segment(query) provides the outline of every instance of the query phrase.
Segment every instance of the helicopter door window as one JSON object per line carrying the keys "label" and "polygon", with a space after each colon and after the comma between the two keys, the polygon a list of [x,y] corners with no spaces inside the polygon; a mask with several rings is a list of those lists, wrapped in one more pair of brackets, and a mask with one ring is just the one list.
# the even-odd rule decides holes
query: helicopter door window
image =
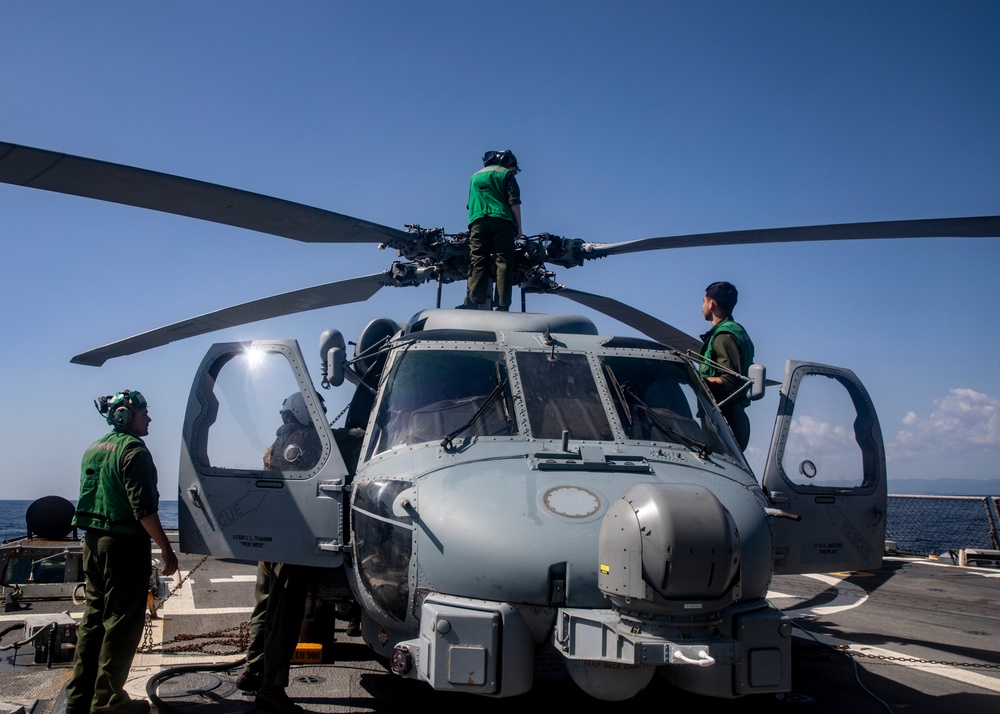
{"label": "helicopter door window", "polygon": [[866,486],[863,459],[864,455],[855,431],[858,412],[849,392],[850,386],[837,379],[822,375],[808,374],[801,381],[796,394],[793,418],[781,458],[781,466],[787,479],[795,486],[841,489],[853,489]]}
{"label": "helicopter door window", "polygon": [[552,357],[548,352],[518,352],[517,360],[532,437],[543,439],[560,439],[564,430],[568,430],[570,439],[579,440],[613,441],[613,433],[605,411],[586,354],[559,353]]}
{"label": "helicopter door window", "polygon": [[256,351],[233,356],[222,364],[215,378],[212,396],[217,403],[213,420],[207,426],[207,451],[199,457],[203,466],[219,469],[260,471],[267,470],[291,473],[309,472],[317,466],[323,451],[321,438],[302,399],[299,388],[285,356],[279,353]]}
{"label": "helicopter door window", "polygon": [[[393,364],[372,431],[368,457],[399,446],[438,441],[464,426],[459,436],[510,436],[519,433],[512,409],[504,355],[498,352],[425,350],[416,349],[400,354]],[[503,391],[497,398],[490,399],[498,389]],[[484,404],[485,411],[475,418]]]}

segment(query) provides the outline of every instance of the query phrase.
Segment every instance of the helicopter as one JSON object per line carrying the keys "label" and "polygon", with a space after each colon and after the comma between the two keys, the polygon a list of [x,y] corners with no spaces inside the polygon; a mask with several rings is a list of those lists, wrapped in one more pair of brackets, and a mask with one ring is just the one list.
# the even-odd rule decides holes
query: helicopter
{"label": "helicopter", "polygon": [[[342,429],[333,429],[299,344],[287,339],[212,345],[195,373],[184,421],[178,497],[182,552],[317,566],[337,574],[334,597],[360,606],[362,638],[397,674],[445,690],[508,698],[531,690],[537,671],[561,669],[586,693],[603,700],[627,700],[659,674],[683,690],[723,698],[791,690],[791,622],[764,598],[773,575],[877,568],[881,565],[886,515],[885,449],[875,408],[862,382],[848,369],[792,360],[785,366],[770,453],[758,482],[698,373],[700,341],[628,304],[561,286],[550,266],[572,269],[600,257],[671,248],[772,242],[1000,235],[1000,216],[844,224],[673,236],[602,245],[545,233],[518,242],[514,282],[521,287],[522,313],[441,309],[441,285],[466,278],[469,235],[411,225],[401,230],[300,204],[196,180],[0,142],[0,181],[183,215],[307,242],[373,243],[400,253],[388,270],[228,307],[80,353],[71,361],[91,366],[178,340],[266,318],[367,300],[382,288],[438,283],[437,307],[419,311],[406,322],[377,317],[363,329],[350,358],[343,334],[330,328],[320,334],[319,387],[354,389]],[[268,471],[261,466],[279,407],[290,394],[300,395],[321,450],[294,470]],[[600,335],[592,322],[581,315],[528,313],[525,295],[557,294],[636,328],[645,338]],[[819,452],[801,433],[808,419],[838,435],[835,449]],[[756,365],[747,380],[747,395],[758,398],[771,383]]]}

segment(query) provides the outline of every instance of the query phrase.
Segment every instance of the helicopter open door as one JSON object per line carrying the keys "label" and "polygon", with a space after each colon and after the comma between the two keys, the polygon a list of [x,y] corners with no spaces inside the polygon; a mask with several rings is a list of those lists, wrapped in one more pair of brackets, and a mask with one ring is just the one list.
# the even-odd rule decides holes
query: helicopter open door
{"label": "helicopter open door", "polygon": [[344,501],[347,471],[325,415],[325,409],[312,384],[296,341],[258,341],[214,345],[205,357],[194,380],[185,417],[179,481],[180,544],[182,552],[336,568],[343,563],[344,525]]}
{"label": "helicopter open door", "polygon": [[865,388],[850,370],[803,362],[787,362],[774,431],[762,483],[778,513],[773,519],[775,574],[787,574],[880,568],[884,546],[887,494],[884,444],[875,409]]}

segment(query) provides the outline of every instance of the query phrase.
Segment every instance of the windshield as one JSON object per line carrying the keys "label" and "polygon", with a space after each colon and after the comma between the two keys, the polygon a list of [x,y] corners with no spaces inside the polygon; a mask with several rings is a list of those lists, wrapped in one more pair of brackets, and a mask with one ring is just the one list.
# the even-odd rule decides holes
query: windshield
{"label": "windshield", "polygon": [[586,355],[572,353],[518,352],[517,360],[532,437],[544,439],[561,439],[563,429],[569,431],[569,439],[613,441],[613,433],[605,411]]}
{"label": "windshield", "polygon": [[689,446],[700,451],[706,449],[712,453],[739,454],[738,450],[727,428],[723,428],[722,416],[711,407],[701,391],[693,386],[689,370],[681,363],[669,360],[631,357],[603,356],[600,359],[613,394],[620,421],[628,439],[647,441],[662,441]]}
{"label": "windshield", "polygon": [[399,446],[441,440],[448,435],[460,430],[459,437],[517,435],[517,423],[512,412],[505,357],[498,351],[411,350],[400,355],[393,364],[375,422],[368,452],[368,457]]}

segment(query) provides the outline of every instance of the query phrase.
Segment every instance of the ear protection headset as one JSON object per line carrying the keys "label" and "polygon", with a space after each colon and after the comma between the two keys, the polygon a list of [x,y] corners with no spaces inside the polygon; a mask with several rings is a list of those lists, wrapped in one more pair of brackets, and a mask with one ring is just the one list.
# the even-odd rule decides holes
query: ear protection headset
{"label": "ear protection headset", "polygon": [[125,405],[114,408],[111,412],[108,419],[109,424],[119,427],[127,426],[131,420],[132,414],[131,410]]}
{"label": "ear protection headset", "polygon": [[108,424],[115,427],[122,428],[130,423],[134,412],[147,407],[147,403],[139,391],[125,389],[113,396],[103,396],[94,401],[95,406],[100,414],[105,417]]}

